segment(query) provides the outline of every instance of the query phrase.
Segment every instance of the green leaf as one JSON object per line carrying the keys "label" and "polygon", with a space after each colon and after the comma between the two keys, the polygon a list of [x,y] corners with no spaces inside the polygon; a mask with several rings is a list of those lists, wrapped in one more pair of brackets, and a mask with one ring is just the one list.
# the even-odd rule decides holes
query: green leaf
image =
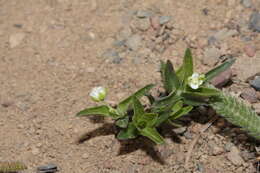
{"label": "green leaf", "polygon": [[119,103],[117,107],[117,110],[119,114],[124,115],[125,115],[132,101],[132,97],[134,96],[138,99],[140,98],[149,92],[154,86],[153,84],[148,84],[150,85],[147,85],[136,92],[132,95],[127,98]]}
{"label": "green leaf", "polygon": [[203,98],[199,97],[200,98],[192,96],[186,93],[182,93],[182,98],[185,105],[197,106],[206,105],[208,104],[208,99]]}
{"label": "green leaf", "polygon": [[109,107],[105,105],[103,105],[101,106],[93,107],[85,109],[77,113],[76,116],[80,116],[95,115],[110,116],[110,114]]}
{"label": "green leaf", "polygon": [[179,100],[181,101],[179,101],[175,104],[174,105],[172,108],[172,112],[173,110],[172,114],[174,114],[180,110],[181,110],[181,109],[183,106],[183,101]]}
{"label": "green leaf", "polygon": [[205,97],[203,98],[207,97],[207,98],[209,97],[216,96],[220,94],[220,91],[216,89],[213,88],[201,87],[200,88],[196,90],[191,89],[188,91],[186,91],[183,93],[191,96],[194,97]]}
{"label": "green leaf", "polygon": [[212,79],[219,74],[223,72],[231,66],[235,61],[234,57],[233,59],[231,59],[228,61],[227,61],[213,69],[206,73],[205,76],[206,80],[205,78],[204,84],[206,82],[208,82]]}
{"label": "green leaf", "polygon": [[164,81],[165,78],[165,75],[166,63],[165,63],[162,61],[160,61],[160,69],[161,77]]}
{"label": "green leaf", "polygon": [[167,61],[167,62],[165,66],[166,66],[163,74],[164,78],[163,80],[164,86],[167,92],[170,93],[175,90],[179,88],[180,84],[179,80],[174,70],[172,63],[168,60]]}
{"label": "green leaf", "polygon": [[129,123],[127,129],[123,129],[118,133],[117,138],[117,139],[122,140],[132,139],[137,137],[138,136],[138,132],[136,128],[133,123]]}
{"label": "green leaf", "polygon": [[164,142],[164,141],[163,137],[159,134],[155,128],[147,127],[145,128],[144,129],[140,131],[140,134],[147,137],[153,141],[157,144],[163,144]]}
{"label": "green leaf", "polygon": [[172,115],[170,118],[172,120],[178,119],[179,118],[184,115],[188,114],[193,108],[193,106],[187,106],[185,107],[184,107],[179,111],[173,114]]}
{"label": "green leaf", "polygon": [[183,85],[183,84],[187,79],[187,78],[193,74],[193,60],[191,51],[188,47],[185,52],[185,53],[182,66],[178,69],[176,73],[179,78],[181,82],[181,85]]}
{"label": "green leaf", "polygon": [[163,112],[160,114],[158,118],[155,126],[158,127],[159,126],[164,122],[168,120],[170,116],[171,116],[170,111],[167,111]]}
{"label": "green leaf", "polygon": [[133,107],[134,110],[133,121],[135,123],[136,127],[143,114],[145,114],[145,112],[143,106],[139,100],[135,97],[132,97]]}
{"label": "green leaf", "polygon": [[116,124],[118,127],[125,128],[128,126],[129,121],[129,117],[127,116],[121,119],[118,119],[116,122]]}
{"label": "green leaf", "polygon": [[138,121],[141,122],[145,122],[146,124],[146,126],[152,127],[156,124],[158,116],[158,114],[152,113],[146,113],[142,115]]}
{"label": "green leaf", "polygon": [[173,92],[168,95],[168,96],[161,98],[158,100],[156,100],[152,106],[152,112],[157,112],[166,111],[166,109],[171,108],[173,105],[174,104],[181,99],[181,97],[176,95],[176,92],[173,91]]}

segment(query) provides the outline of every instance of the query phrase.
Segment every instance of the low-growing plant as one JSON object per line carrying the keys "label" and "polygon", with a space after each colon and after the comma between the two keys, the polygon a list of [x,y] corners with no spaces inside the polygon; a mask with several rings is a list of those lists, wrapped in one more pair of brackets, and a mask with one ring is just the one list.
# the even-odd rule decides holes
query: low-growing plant
{"label": "low-growing plant", "polygon": [[[188,114],[194,107],[202,105],[207,105],[212,107],[221,115],[234,124],[241,127],[249,132],[249,134],[260,140],[260,119],[255,112],[248,107],[241,101],[227,94],[216,88],[209,83],[213,78],[230,67],[235,61],[235,59],[230,59],[219,66],[211,70],[205,74],[201,74],[194,72],[192,55],[190,49],[187,49],[184,56],[183,63],[175,72],[173,65],[169,60],[166,62],[161,62],[161,66],[160,71],[165,92],[156,97],[151,94],[150,91],[154,86],[152,83],[139,90],[119,103],[114,107],[104,104],[100,106],[88,108],[81,111],[76,116],[98,115],[110,117],[115,121],[115,125],[119,128],[119,132],[116,137],[120,140],[133,139],[140,135],[144,136],[159,144],[164,143],[164,139],[158,131],[158,127],[162,126],[164,123],[168,123],[177,126],[176,120],[181,117]],[[106,94],[106,89],[102,87],[95,87],[90,94],[90,95],[94,101],[104,101]],[[142,104],[140,100],[144,95],[149,99],[149,104]]]}

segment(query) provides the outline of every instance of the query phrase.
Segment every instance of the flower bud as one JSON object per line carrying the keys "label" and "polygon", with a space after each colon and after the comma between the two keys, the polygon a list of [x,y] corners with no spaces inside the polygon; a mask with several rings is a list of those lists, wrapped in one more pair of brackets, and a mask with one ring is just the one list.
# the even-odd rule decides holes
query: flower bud
{"label": "flower bud", "polygon": [[203,74],[201,75],[197,73],[193,73],[192,76],[191,76],[188,78],[188,82],[189,86],[193,89],[197,89],[201,86],[199,85],[202,85],[204,80],[205,80],[205,75]]}
{"label": "flower bud", "polygon": [[100,86],[99,87],[95,87],[91,90],[90,94],[89,94],[93,101],[99,102],[104,100],[106,96],[107,92],[105,88]]}

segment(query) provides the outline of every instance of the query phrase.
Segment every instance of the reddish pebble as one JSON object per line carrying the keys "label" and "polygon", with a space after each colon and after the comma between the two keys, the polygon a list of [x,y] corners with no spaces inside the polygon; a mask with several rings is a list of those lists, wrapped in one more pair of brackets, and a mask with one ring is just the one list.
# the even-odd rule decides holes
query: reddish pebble
{"label": "reddish pebble", "polygon": [[244,50],[247,56],[250,57],[254,57],[256,52],[256,50],[254,46],[252,45],[248,45],[250,44],[246,45],[245,44]]}
{"label": "reddish pebble", "polygon": [[155,16],[150,18],[151,26],[156,30],[160,28],[160,20],[158,16]]}
{"label": "reddish pebble", "polygon": [[232,70],[230,69],[227,70],[221,73],[217,76],[211,80],[211,85],[212,83],[215,87],[220,88],[227,84],[230,80],[232,76]]}

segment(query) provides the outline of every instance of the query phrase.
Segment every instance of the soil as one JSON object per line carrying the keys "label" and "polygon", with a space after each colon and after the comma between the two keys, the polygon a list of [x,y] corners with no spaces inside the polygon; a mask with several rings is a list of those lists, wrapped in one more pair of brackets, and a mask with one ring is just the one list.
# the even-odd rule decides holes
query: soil
{"label": "soil", "polygon": [[[208,122],[213,116],[212,110],[202,107],[192,115],[186,117],[184,131],[179,134],[165,134],[167,145],[157,146],[143,138],[124,142],[118,141],[115,137],[115,131],[110,119],[105,119],[93,117],[87,118],[74,117],[76,113],[84,108],[96,105],[88,96],[90,89],[96,86],[104,86],[109,89],[107,101],[112,104],[116,103],[138,89],[150,83],[154,83],[160,86],[160,76],[158,69],[161,60],[169,59],[178,66],[187,47],[191,47],[194,55],[197,71],[205,72],[230,56],[236,57],[236,63],[232,68],[232,82],[226,89],[238,95],[247,88],[251,88],[247,80],[258,72],[260,68],[260,34],[249,27],[251,13],[260,10],[260,1],[256,0],[195,0],[90,0],[25,0],[0,0],[0,136],[0,161],[20,161],[26,164],[28,169],[23,172],[33,173],[38,166],[51,163],[58,166],[59,172],[66,173],[81,173],[85,172],[94,173],[133,173],[137,172],[150,173],[164,172],[185,173],[190,172],[195,173],[253,173],[258,171],[256,160],[259,154],[259,144],[238,128],[233,126],[220,118],[200,137],[193,150],[188,166],[184,167],[185,156],[192,142],[204,124]],[[257,109],[260,102],[258,97],[252,105]],[[259,91],[254,90],[255,94],[259,96]]]}

